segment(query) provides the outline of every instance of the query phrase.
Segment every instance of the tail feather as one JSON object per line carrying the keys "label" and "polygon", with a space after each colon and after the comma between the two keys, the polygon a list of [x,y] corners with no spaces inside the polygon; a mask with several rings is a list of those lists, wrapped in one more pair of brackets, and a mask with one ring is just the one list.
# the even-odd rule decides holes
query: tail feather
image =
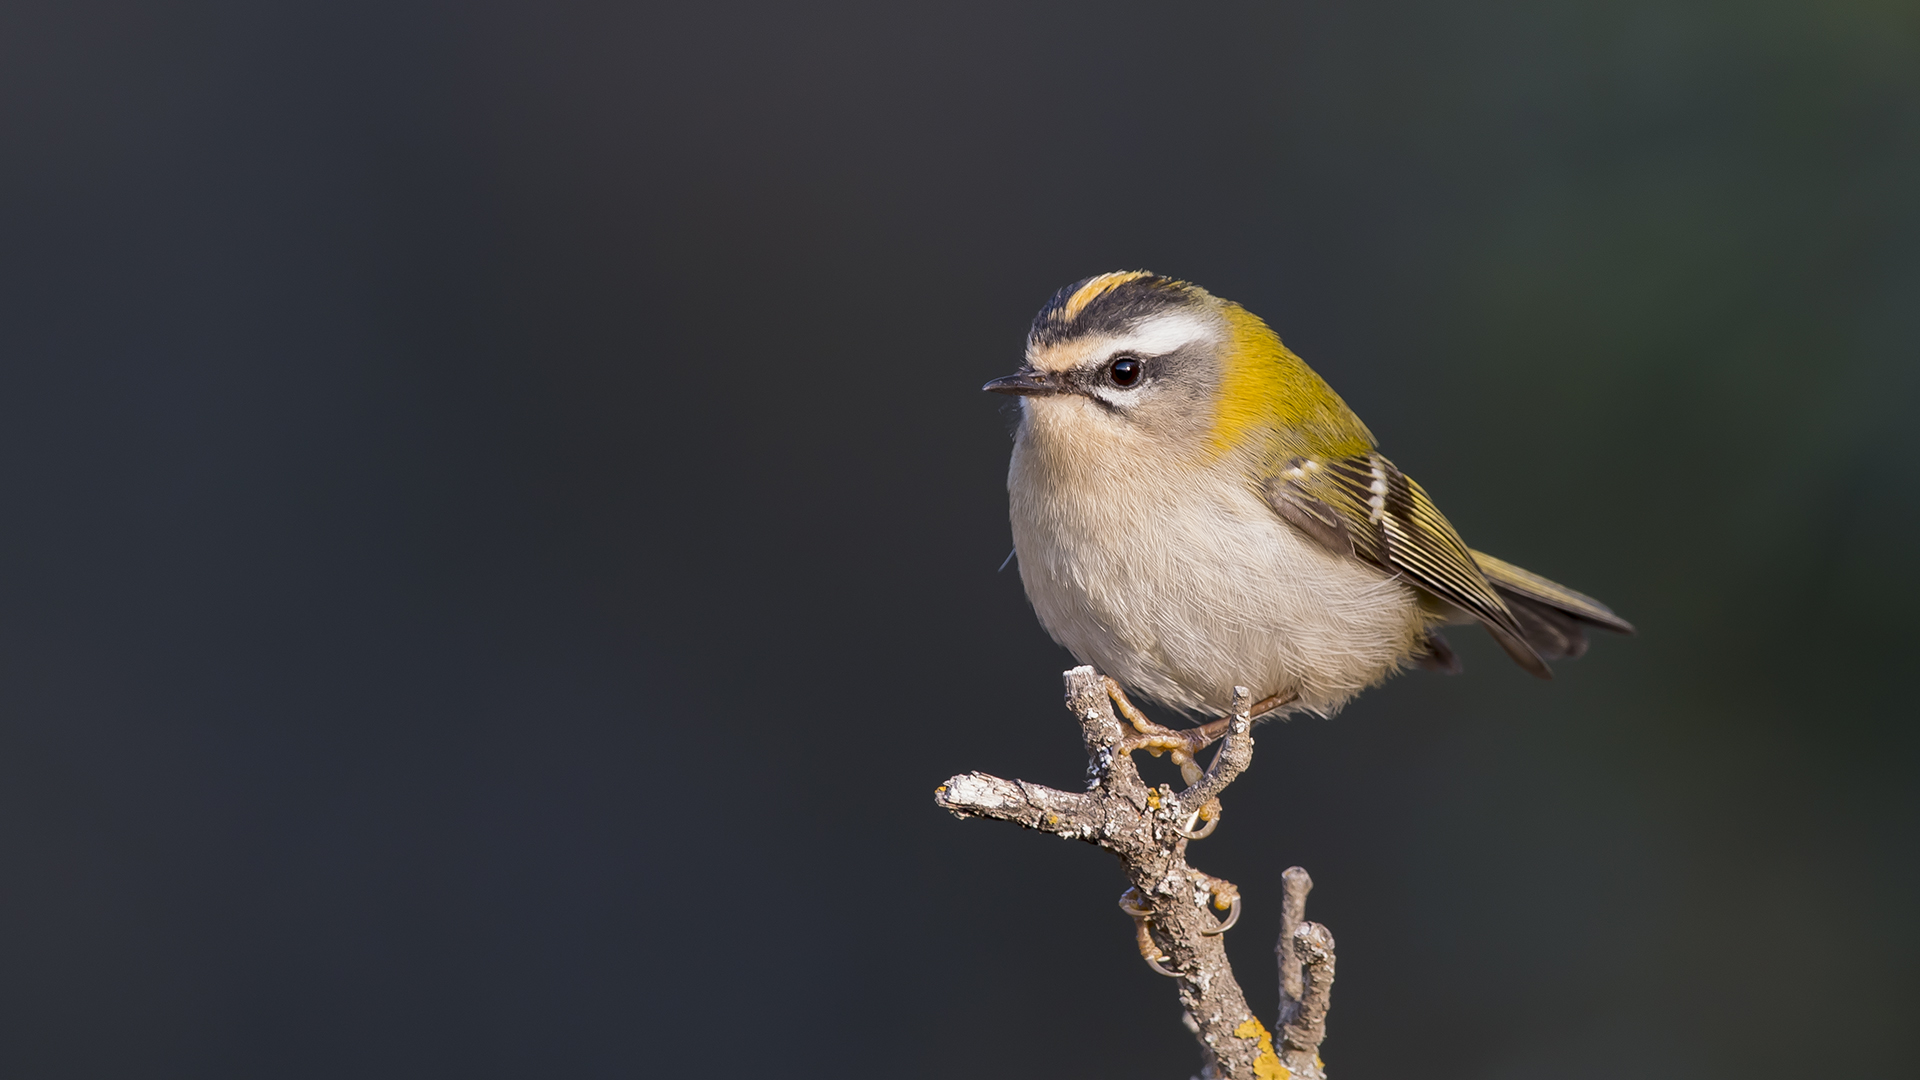
{"label": "tail feather", "polygon": [[1587,650],[1588,644],[1582,623],[1552,608],[1515,596],[1503,596],[1523,628],[1524,639],[1545,660],[1578,658]]}
{"label": "tail feather", "polygon": [[1424,642],[1424,650],[1415,658],[1422,668],[1446,674],[1460,674],[1463,670],[1463,665],[1444,638],[1437,632],[1429,631]]}
{"label": "tail feather", "polygon": [[1520,622],[1527,644],[1544,659],[1577,658],[1587,650],[1586,628],[1592,626],[1631,635],[1635,628],[1599,601],[1489,555],[1474,550],[1473,559]]}

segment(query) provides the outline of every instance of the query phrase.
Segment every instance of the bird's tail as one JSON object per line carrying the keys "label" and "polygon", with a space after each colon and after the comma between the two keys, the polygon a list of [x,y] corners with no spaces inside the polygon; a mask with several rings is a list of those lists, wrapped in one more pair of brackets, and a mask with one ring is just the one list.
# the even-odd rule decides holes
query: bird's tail
{"label": "bird's tail", "polygon": [[1634,634],[1634,627],[1597,600],[1487,554],[1472,551],[1476,563],[1519,621],[1527,644],[1544,659],[1577,658],[1587,649],[1586,627],[1593,626],[1625,634]]}

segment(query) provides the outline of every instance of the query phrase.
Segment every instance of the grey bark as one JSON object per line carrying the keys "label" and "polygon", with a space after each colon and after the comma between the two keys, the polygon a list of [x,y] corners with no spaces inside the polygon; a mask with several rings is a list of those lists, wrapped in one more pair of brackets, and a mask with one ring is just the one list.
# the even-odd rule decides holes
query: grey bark
{"label": "grey bark", "polygon": [[[1167,785],[1148,788],[1129,755],[1139,742],[1115,715],[1103,678],[1089,666],[1066,671],[1067,704],[1081,724],[1089,760],[1087,792],[1075,793],[975,772],[954,776],[936,790],[936,803],[962,817],[989,817],[1099,846],[1117,855],[1132,886],[1121,899],[1122,910],[1135,917],[1137,942],[1151,967],[1174,978],[1187,1026],[1201,1046],[1205,1080],[1325,1080],[1319,1056],[1334,966],[1333,939],[1324,927],[1304,921],[1304,901],[1311,879],[1298,867],[1286,871],[1282,935],[1276,950],[1280,969],[1282,1001],[1276,1036],[1251,1014],[1227,958],[1222,937],[1240,908],[1235,886],[1190,867],[1185,859],[1195,817],[1250,765],[1252,752],[1251,693],[1237,687],[1226,733],[1210,766],[1192,785],[1177,793]],[[1225,924],[1208,909],[1234,911]]]}

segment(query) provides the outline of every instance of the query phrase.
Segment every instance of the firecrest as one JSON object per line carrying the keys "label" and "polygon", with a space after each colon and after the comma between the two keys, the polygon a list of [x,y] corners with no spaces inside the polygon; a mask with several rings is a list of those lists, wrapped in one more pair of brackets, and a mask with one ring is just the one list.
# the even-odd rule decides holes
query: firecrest
{"label": "firecrest", "polygon": [[1583,654],[1588,626],[1630,634],[1632,627],[1600,602],[1493,557],[1469,549],[1422,488],[1377,451],[1374,437],[1342,399],[1256,316],[1189,283],[1136,271],[1102,274],[1061,289],[1033,320],[1022,369],[983,388],[1021,398],[1008,482],[1012,529],[1021,580],[1041,623],[1057,642],[1119,683],[1183,712],[1223,716],[1238,684],[1254,690],[1256,716],[1303,710],[1325,715],[1410,663],[1458,671],[1457,659],[1436,631],[1443,624],[1479,622],[1519,666],[1549,678],[1547,660]]}

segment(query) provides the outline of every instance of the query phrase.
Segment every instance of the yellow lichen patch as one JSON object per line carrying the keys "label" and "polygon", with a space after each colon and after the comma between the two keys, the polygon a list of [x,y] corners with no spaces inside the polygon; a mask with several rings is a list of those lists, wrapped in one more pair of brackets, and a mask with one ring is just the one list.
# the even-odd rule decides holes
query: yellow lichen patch
{"label": "yellow lichen patch", "polygon": [[1147,270],[1128,272],[1116,272],[1100,275],[1090,280],[1071,296],[1060,312],[1060,322],[1071,324],[1089,304],[1111,290],[1130,281],[1149,276]]}
{"label": "yellow lichen patch", "polygon": [[1147,794],[1147,801],[1150,807],[1156,810],[1160,808],[1162,804],[1161,798],[1157,790],[1150,789]]}
{"label": "yellow lichen patch", "polygon": [[1281,1062],[1272,1047],[1272,1036],[1257,1019],[1250,1018],[1234,1029],[1235,1037],[1258,1040],[1258,1051],[1253,1064],[1255,1077],[1259,1080],[1290,1080],[1290,1071]]}
{"label": "yellow lichen patch", "polygon": [[947,785],[942,784],[936,788],[936,796],[941,795],[946,793],[948,789]]}

